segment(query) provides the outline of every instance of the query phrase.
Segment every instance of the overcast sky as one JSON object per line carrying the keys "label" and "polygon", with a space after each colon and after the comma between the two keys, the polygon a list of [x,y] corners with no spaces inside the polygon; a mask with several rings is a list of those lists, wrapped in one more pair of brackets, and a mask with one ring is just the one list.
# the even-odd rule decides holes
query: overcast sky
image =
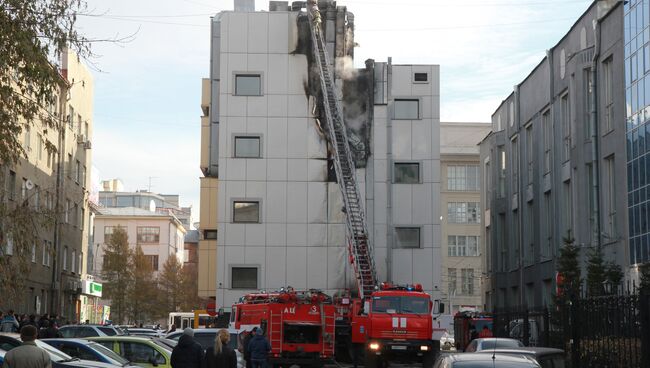
{"label": "overcast sky", "polygon": [[[104,39],[135,34],[133,41],[122,44],[96,42],[92,48],[98,56],[93,61],[99,70],[95,69],[93,159],[102,179],[121,178],[127,190],[147,189],[151,178],[151,191],[168,194],[180,194],[182,206],[192,205],[197,220],[199,203],[200,105],[201,79],[209,74],[209,18],[220,10],[233,10],[233,0],[88,0],[89,11],[100,16],[80,17],[79,27],[89,38]],[[355,64],[360,67],[368,57],[383,62],[391,55],[394,64],[438,64],[441,68],[441,121],[487,122],[498,105],[544,56],[545,50],[555,45],[590,4],[589,0],[471,0],[467,1],[417,0],[339,0],[337,5],[346,5],[355,16],[355,38],[359,45],[355,50]],[[268,1],[256,0],[256,10],[268,10]]]}

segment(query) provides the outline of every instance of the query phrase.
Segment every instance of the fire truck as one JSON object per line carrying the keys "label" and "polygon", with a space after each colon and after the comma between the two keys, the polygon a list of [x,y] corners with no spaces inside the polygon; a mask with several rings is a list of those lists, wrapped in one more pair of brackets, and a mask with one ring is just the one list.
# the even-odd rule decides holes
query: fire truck
{"label": "fire truck", "polygon": [[317,290],[299,291],[289,288],[271,293],[253,293],[245,295],[232,307],[230,327],[240,331],[251,331],[253,327],[262,328],[271,346],[269,361],[273,366],[296,364],[302,366],[318,367],[334,361],[335,339],[335,323],[336,313],[331,297]]}
{"label": "fire truck", "polygon": [[[470,342],[476,338],[483,337],[491,337],[493,332],[493,318],[490,314],[477,312],[458,312],[454,317],[454,332],[455,346],[458,351],[465,351]],[[489,331],[488,336],[484,336],[485,332],[483,331]]]}

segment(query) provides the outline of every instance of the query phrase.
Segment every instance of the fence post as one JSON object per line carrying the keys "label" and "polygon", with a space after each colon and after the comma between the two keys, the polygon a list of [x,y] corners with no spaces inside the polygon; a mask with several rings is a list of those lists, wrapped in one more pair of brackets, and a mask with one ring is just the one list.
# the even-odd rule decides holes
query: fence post
{"label": "fence post", "polygon": [[650,292],[646,291],[642,291],[639,296],[639,303],[641,318],[641,337],[642,367],[650,367]]}
{"label": "fence post", "polygon": [[550,316],[548,306],[545,306],[543,310],[543,328],[544,330],[543,335],[544,341],[542,345],[543,346],[547,347],[551,347],[550,342],[550,320],[549,322]]}
{"label": "fence post", "polygon": [[530,338],[530,331],[529,314],[528,307],[524,304],[522,316],[523,320],[523,342],[524,346],[529,346]]}
{"label": "fence post", "polygon": [[580,359],[580,343],[579,345],[580,329],[578,303],[578,298],[574,294],[570,302],[570,312],[571,340],[571,352],[572,368],[580,368],[581,364]]}

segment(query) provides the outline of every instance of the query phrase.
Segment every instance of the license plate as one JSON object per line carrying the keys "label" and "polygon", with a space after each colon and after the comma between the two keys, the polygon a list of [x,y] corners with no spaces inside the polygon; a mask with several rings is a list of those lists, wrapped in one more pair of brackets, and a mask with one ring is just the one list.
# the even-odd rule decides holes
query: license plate
{"label": "license plate", "polygon": [[407,347],[405,346],[391,346],[391,349],[394,350],[407,350]]}

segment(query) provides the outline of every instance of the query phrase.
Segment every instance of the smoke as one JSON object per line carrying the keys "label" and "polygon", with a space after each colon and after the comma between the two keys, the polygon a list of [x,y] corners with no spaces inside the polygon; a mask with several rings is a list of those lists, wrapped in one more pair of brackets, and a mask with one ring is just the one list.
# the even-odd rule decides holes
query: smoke
{"label": "smoke", "polygon": [[354,68],[353,59],[349,56],[345,56],[341,57],[335,59],[335,67],[336,75],[345,80],[350,80],[356,78],[359,72]]}

